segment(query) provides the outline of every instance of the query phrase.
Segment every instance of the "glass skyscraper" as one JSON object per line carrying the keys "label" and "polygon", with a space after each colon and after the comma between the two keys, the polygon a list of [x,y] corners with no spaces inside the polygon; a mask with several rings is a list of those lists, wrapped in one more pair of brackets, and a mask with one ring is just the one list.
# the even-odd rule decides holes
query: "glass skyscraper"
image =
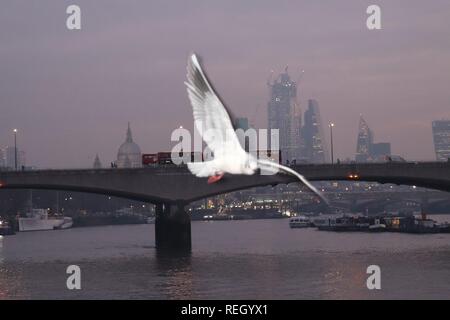
{"label": "glass skyscraper", "polygon": [[360,119],[358,133],[357,143],[357,147],[355,159],[358,162],[365,162],[371,160],[371,148],[373,141],[373,133],[364,119],[361,114]]}
{"label": "glass skyscraper", "polygon": [[381,142],[379,143],[373,143],[371,147],[371,155],[374,160],[381,160],[387,156],[391,156],[391,147],[390,143],[385,142]]}
{"label": "glass skyscraper", "polygon": [[302,135],[304,143],[304,148],[303,157],[306,161],[314,163],[324,163],[326,160],[326,156],[323,129],[320,115],[318,101],[311,99],[308,101],[308,105],[307,109],[304,114],[304,124],[302,130]]}
{"label": "glass skyscraper", "polygon": [[449,161],[450,157],[450,120],[438,120],[432,122],[432,128],[434,145],[436,157],[436,161]]}
{"label": "glass skyscraper", "polygon": [[290,161],[299,157],[301,148],[300,138],[301,122],[301,113],[299,105],[297,101],[297,87],[296,82],[292,81],[286,69],[284,73],[280,74],[278,78],[271,83],[268,84],[270,89],[270,100],[268,104],[268,129],[279,129],[279,147],[281,151],[283,161],[288,160]]}
{"label": "glass skyscraper", "polygon": [[374,143],[374,135],[372,131],[369,127],[367,123],[361,115],[360,117],[357,142],[357,147],[355,159],[358,162],[369,162],[386,161],[391,155],[391,144],[387,142],[382,142]]}

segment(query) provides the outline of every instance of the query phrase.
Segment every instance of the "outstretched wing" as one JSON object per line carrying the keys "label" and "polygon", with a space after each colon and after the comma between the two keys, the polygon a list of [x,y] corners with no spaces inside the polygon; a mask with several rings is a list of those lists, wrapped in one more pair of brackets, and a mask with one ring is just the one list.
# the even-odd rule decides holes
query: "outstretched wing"
{"label": "outstretched wing", "polygon": [[261,169],[278,171],[278,169],[287,173],[291,174],[295,176],[313,192],[318,196],[320,197],[320,199],[328,205],[328,201],[317,188],[316,188],[302,175],[288,167],[279,164],[275,162],[269,161],[271,160],[258,159],[258,164]]}
{"label": "outstretched wing", "polygon": [[189,98],[192,106],[195,125],[197,129],[201,134],[203,139],[207,145],[213,152],[215,157],[230,151],[235,152],[240,151],[244,151],[241,146],[235,132],[229,113],[209,82],[201,67],[198,57],[193,53],[189,58],[187,69],[187,82],[185,82]]}

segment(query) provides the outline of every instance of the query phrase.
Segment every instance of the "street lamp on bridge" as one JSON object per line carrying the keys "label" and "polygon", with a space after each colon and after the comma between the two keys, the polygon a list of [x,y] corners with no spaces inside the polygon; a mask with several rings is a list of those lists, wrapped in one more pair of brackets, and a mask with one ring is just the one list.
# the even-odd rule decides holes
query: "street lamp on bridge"
{"label": "street lamp on bridge", "polygon": [[14,153],[15,169],[17,172],[17,134],[18,130],[17,129],[13,129],[14,137]]}
{"label": "street lamp on bridge", "polygon": [[332,122],[329,123],[330,132],[330,136],[331,150],[331,162],[333,165],[334,161],[334,157],[333,142],[333,127],[336,125]]}

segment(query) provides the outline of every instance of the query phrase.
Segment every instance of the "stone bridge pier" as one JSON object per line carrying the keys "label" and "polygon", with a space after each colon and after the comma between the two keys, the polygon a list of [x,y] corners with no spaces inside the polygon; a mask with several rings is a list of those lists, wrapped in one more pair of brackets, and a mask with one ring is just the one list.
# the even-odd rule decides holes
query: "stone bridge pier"
{"label": "stone bridge pier", "polygon": [[176,203],[160,203],[156,205],[155,232],[155,243],[157,250],[162,251],[191,251],[191,222],[189,214],[186,212],[185,207],[186,204],[182,202]]}

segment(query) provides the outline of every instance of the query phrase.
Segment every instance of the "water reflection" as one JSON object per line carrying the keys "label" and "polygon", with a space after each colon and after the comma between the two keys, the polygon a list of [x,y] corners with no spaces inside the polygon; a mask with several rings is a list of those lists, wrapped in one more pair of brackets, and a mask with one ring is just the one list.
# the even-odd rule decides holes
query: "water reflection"
{"label": "water reflection", "polygon": [[181,251],[164,251],[156,250],[156,259],[157,275],[161,278],[162,282],[159,286],[164,296],[169,299],[188,299],[193,297],[193,281],[192,258],[191,252]]}
{"label": "water reflection", "polygon": [[0,265],[2,264],[4,260],[3,251],[3,237],[4,236],[0,235]]}
{"label": "water reflection", "polygon": [[[389,233],[384,234],[323,232],[312,229],[290,229],[286,220],[264,220],[215,223],[192,222],[193,246],[192,252],[161,252],[154,249],[154,228],[150,225],[85,228],[76,228],[65,231],[26,233],[20,233],[0,239],[0,298],[73,299],[250,299],[395,298],[447,298],[450,287],[450,234],[413,235]],[[78,264],[82,270],[82,290],[76,292],[68,290],[65,285],[67,277],[66,269],[69,264]],[[366,269],[369,264],[379,264],[382,274],[382,291],[368,290],[366,286]]]}

